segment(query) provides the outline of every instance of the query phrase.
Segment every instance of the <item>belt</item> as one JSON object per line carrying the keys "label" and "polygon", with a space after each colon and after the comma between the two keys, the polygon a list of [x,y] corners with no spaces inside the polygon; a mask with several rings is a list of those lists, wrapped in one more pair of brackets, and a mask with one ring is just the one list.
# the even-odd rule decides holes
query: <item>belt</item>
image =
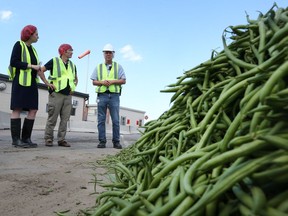
{"label": "belt", "polygon": [[97,94],[103,94],[103,93],[110,94],[118,94],[120,93],[111,92],[108,90],[104,91],[106,92],[100,93]]}

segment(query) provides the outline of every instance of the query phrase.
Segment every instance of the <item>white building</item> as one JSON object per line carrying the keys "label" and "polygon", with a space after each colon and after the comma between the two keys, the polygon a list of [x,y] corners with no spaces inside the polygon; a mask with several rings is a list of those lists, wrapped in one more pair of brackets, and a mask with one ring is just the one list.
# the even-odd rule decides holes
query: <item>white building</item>
{"label": "white building", "polygon": [[[70,120],[68,123],[68,131],[78,131],[97,132],[97,104],[88,104],[89,94],[81,93],[76,91],[73,95],[72,100],[73,107],[71,111],[71,115]],[[8,75],[0,74],[0,96],[1,100],[0,105],[0,129],[6,129],[10,128],[10,112],[11,114],[10,105],[11,91],[12,83],[9,79]],[[144,124],[145,111],[136,110],[130,108],[120,107],[120,133],[138,133],[138,128]],[[34,126],[35,129],[44,129],[45,127],[47,116],[47,112],[48,94],[47,87],[43,84],[39,82],[39,106]],[[106,125],[107,132],[112,131],[112,124],[110,116],[108,110],[107,115]],[[58,126],[57,124],[54,130],[57,130]],[[23,111],[23,119],[25,115]],[[59,120],[56,122],[59,123]]]}

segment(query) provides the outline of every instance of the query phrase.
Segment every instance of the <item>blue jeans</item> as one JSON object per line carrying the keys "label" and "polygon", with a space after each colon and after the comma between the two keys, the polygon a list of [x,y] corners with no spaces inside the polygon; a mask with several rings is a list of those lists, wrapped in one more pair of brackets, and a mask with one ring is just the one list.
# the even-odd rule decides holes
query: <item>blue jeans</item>
{"label": "blue jeans", "polygon": [[112,141],[113,143],[118,142],[120,142],[120,123],[119,119],[120,99],[120,94],[104,93],[99,93],[97,97],[98,115],[98,138],[100,142],[105,142],[106,144],[106,117],[107,109],[109,109],[110,114],[112,121],[112,132],[113,130],[112,137]]}

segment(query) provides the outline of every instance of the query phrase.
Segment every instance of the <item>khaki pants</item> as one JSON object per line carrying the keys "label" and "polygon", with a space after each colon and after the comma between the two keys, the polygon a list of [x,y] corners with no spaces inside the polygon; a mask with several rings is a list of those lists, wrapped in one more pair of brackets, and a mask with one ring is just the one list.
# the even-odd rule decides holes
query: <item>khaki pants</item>
{"label": "khaki pants", "polygon": [[46,124],[45,133],[45,137],[44,135],[45,140],[49,140],[49,139],[53,141],[54,135],[53,131],[57,122],[58,116],[60,117],[60,121],[57,136],[58,142],[64,140],[66,135],[67,129],[67,124],[70,118],[71,111],[72,107],[72,96],[70,95],[64,95],[60,93],[53,92],[53,93],[49,95],[48,110],[48,118]]}

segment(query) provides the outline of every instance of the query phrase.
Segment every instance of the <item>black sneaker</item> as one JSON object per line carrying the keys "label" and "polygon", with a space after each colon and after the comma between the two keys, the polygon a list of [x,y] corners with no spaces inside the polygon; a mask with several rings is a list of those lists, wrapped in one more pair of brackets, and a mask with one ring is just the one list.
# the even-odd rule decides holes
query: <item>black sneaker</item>
{"label": "black sneaker", "polygon": [[100,142],[97,146],[97,148],[106,148],[106,143],[104,142]]}
{"label": "black sneaker", "polygon": [[113,147],[117,149],[122,149],[122,145],[118,142],[114,142],[116,143],[113,143]]}

